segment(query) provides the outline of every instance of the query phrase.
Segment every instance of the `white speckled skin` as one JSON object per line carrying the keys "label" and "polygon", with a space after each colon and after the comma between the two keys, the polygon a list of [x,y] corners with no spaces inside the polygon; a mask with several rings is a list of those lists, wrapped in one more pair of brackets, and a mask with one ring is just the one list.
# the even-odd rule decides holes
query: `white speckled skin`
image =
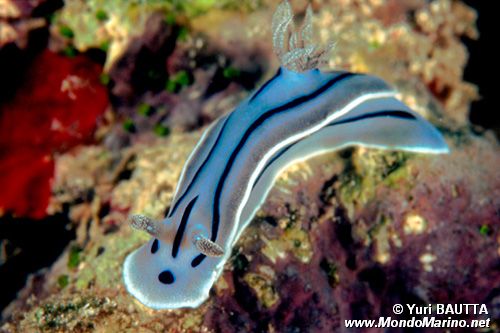
{"label": "white speckled skin", "polygon": [[[316,69],[298,73],[281,67],[277,74],[231,113],[217,121],[207,130],[188,160],[183,170],[169,214],[162,222],[157,251],[152,251],[153,239],[129,255],[124,263],[123,274],[127,290],[145,305],[157,309],[172,309],[198,306],[208,298],[210,289],[220,274],[231,253],[231,249],[265,198],[276,177],[282,169],[299,160],[352,145],[427,153],[447,153],[448,148],[440,133],[430,124],[394,97],[394,91],[382,80],[372,76],[338,72],[322,72]],[[200,257],[200,251],[194,246],[193,239],[198,236],[204,237],[221,246],[225,254],[220,257]],[[160,273],[167,271],[174,278],[161,282]],[[301,62],[299,67],[308,67]]]}

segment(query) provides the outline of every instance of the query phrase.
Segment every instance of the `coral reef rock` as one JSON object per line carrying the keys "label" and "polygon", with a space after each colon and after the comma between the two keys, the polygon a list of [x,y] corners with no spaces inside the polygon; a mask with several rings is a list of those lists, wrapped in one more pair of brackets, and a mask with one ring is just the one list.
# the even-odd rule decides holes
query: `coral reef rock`
{"label": "coral reef rock", "polygon": [[[208,122],[231,108],[248,94],[253,85],[233,84],[242,73],[257,72],[251,84],[271,75],[271,51],[256,40],[271,41],[268,22],[276,1],[268,1],[256,10],[237,14],[242,29],[226,29],[235,13],[221,7],[190,19],[191,30],[185,44],[177,43],[182,25],[170,25],[151,15],[144,34],[121,53],[126,66],[114,61],[110,74],[114,82],[115,108],[129,117],[128,129],[136,128],[134,140],[116,140],[125,133],[112,132],[104,144],[77,148],[55,159],[55,173],[50,208],[54,213],[66,207],[77,228],[77,238],[50,268],[33,276],[16,301],[3,312],[2,332],[344,332],[344,319],[370,319],[392,314],[393,304],[485,303],[492,319],[491,331],[498,331],[500,270],[500,188],[498,143],[492,134],[474,135],[468,127],[467,112],[470,102],[478,96],[474,86],[461,80],[468,53],[459,38],[476,38],[475,12],[459,1],[439,0],[334,0],[313,2],[321,42],[338,41],[328,66],[340,69],[374,73],[394,84],[408,104],[440,128],[450,146],[451,154],[438,156],[359,148],[350,148],[293,165],[280,176],[259,212],[233,249],[232,256],[206,302],[196,309],[157,311],[147,308],[126,292],[122,279],[122,263],[128,254],[147,240],[148,236],[132,230],[127,223],[128,214],[143,213],[158,219],[165,215],[183,165]],[[167,89],[139,91],[131,78],[138,69],[141,54],[156,61]],[[165,102],[178,109],[164,114],[180,118],[166,123],[173,131],[158,129],[158,136],[140,136],[142,129],[151,129],[136,122]],[[210,82],[222,82],[217,91],[224,93],[215,99]],[[205,35],[196,35],[198,27],[208,27]],[[260,60],[256,64],[246,58],[250,53]],[[219,52],[224,56],[214,60],[211,56]],[[240,52],[260,48],[254,53]],[[227,45],[238,45],[235,51]]]}
{"label": "coral reef rock", "polygon": [[[23,291],[26,301],[3,314],[11,318],[2,328],[7,332],[44,331],[113,332],[126,330],[145,331],[239,331],[305,331],[309,332],[340,331],[343,319],[372,318],[381,313],[389,313],[394,303],[485,303],[492,309],[495,303],[495,286],[500,283],[499,259],[500,251],[499,216],[500,180],[494,166],[500,163],[497,143],[492,139],[465,134],[459,138],[449,137],[452,153],[441,157],[364,149],[347,149],[338,154],[328,154],[291,167],[282,174],[256,218],[237,243],[232,257],[206,303],[196,309],[157,311],[146,308],[125,291],[121,276],[122,262],[127,254],[146,240],[147,236],[132,230],[126,222],[128,212],[143,212],[159,218],[165,213],[182,165],[199,136],[198,131],[191,134],[174,134],[165,140],[124,153],[127,162],[120,168],[129,169],[131,175],[109,191],[97,192],[87,204],[72,205],[72,216],[81,223],[85,215],[87,220],[79,238],[44,276],[43,285]],[[118,171],[109,163],[97,163],[88,157],[96,154],[95,148],[89,148],[58,162],[81,164],[79,179],[86,179],[97,171],[110,177],[98,177],[94,187],[110,189],[109,181]],[[74,192],[79,182],[69,183],[61,182],[58,194]],[[61,196],[66,200],[71,203],[71,196]]]}

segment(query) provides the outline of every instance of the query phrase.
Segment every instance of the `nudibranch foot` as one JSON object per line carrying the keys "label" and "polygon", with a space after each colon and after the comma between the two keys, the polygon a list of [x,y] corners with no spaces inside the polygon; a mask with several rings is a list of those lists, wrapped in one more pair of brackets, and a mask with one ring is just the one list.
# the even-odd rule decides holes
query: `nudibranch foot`
{"label": "nudibranch foot", "polygon": [[295,27],[293,20],[293,11],[291,6],[288,1],[283,1],[278,7],[273,16],[272,26],[274,50],[283,67],[295,72],[304,72],[319,67],[325,62],[329,53],[334,46],[334,43],[329,43],[324,48],[313,44],[312,11],[310,3],[307,8],[303,24],[300,28]]}

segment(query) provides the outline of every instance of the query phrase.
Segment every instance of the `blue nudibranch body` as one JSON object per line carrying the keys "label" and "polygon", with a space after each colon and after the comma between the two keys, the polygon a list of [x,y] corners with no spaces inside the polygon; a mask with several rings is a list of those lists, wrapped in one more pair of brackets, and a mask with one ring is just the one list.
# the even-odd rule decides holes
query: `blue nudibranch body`
{"label": "blue nudibranch body", "polygon": [[323,72],[315,68],[326,51],[309,44],[311,12],[308,8],[303,28],[287,37],[292,26],[292,13],[290,5],[285,1],[278,8],[273,18],[274,46],[282,64],[276,75],[237,107],[233,112],[219,119],[206,130],[184,167],[169,214],[162,222],[155,222],[139,214],[132,218],[132,225],[153,235],[152,240],[129,255],[124,264],[124,279],[128,291],[144,304],[155,309],[169,309],[198,306],[208,298],[209,290],[220,274],[231,253],[231,249],[266,197],[280,171],[295,162],[353,145],[427,153],[448,153],[448,147],[441,135],[432,125],[395,98],[395,92],[382,80],[373,76],[343,72]]}

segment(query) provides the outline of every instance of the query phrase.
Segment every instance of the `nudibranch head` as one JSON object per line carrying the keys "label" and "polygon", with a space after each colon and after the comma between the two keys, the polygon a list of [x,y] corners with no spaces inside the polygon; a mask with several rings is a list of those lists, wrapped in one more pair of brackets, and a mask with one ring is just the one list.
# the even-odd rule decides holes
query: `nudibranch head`
{"label": "nudibranch head", "polygon": [[[134,216],[131,225],[152,234],[153,238],[143,246],[133,252],[126,258],[123,268],[123,276],[127,290],[143,304],[154,309],[173,309],[187,307],[198,307],[208,296],[209,290],[217,276],[215,267],[222,259],[216,256],[205,258],[203,265],[192,267],[192,260],[201,254],[196,244],[205,232],[200,224],[195,223],[197,216],[192,214],[190,223],[191,227],[187,226],[180,238],[175,231],[171,233],[172,228],[168,227],[173,223],[167,219],[161,222],[154,222],[142,216]],[[208,246],[203,241],[203,245]]]}
{"label": "nudibranch head", "polygon": [[[127,290],[143,304],[155,309],[172,309],[184,307],[197,307],[207,298],[211,283],[207,285],[207,281],[213,281],[215,272],[211,270],[204,270],[203,267],[192,268],[189,263],[200,252],[188,251],[183,251],[179,258],[172,259],[168,244],[154,239],[128,256],[125,261],[123,275]],[[151,251],[155,246],[159,247],[155,254]]]}

